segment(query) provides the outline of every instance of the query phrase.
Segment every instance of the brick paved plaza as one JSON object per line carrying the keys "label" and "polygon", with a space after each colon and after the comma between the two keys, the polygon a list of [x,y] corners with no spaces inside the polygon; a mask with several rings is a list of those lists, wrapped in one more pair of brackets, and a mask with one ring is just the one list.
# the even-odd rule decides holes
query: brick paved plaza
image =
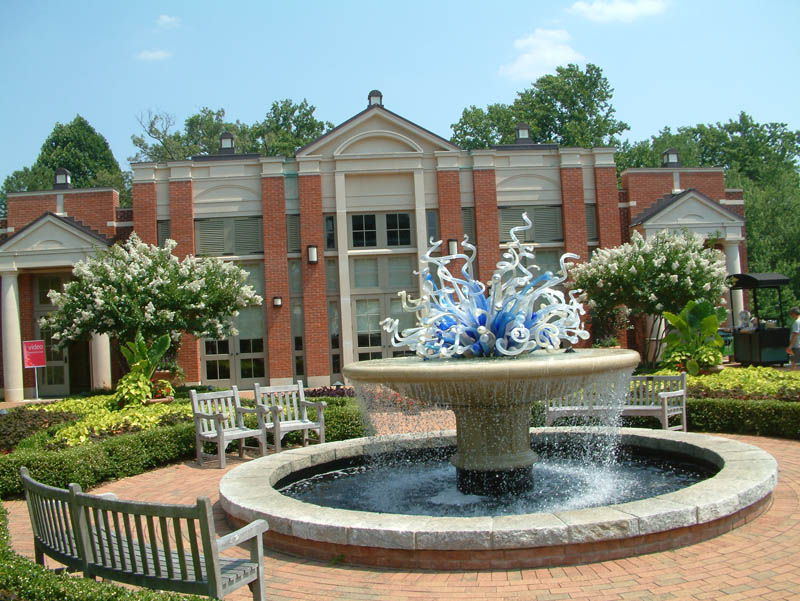
{"label": "brick paved plaza", "polygon": [[[563,568],[450,572],[392,570],[333,565],[295,558],[267,550],[266,566],[268,597],[271,601],[371,601],[476,600],[480,599],[545,601],[561,599],[584,599],[592,601],[635,600],[781,600],[800,599],[800,442],[747,436],[729,436],[760,447],[777,457],[780,474],[772,506],[758,519],[718,538],[690,547],[632,558]],[[115,492],[120,498],[190,504],[198,494],[218,500],[218,482],[225,471],[188,462],[100,486],[95,492]],[[18,552],[32,558],[33,544],[24,500],[3,503],[8,508],[13,545]],[[218,503],[214,506],[219,535],[229,531]],[[232,600],[251,599],[246,588],[227,598]],[[228,470],[238,465],[238,458],[232,459]]]}

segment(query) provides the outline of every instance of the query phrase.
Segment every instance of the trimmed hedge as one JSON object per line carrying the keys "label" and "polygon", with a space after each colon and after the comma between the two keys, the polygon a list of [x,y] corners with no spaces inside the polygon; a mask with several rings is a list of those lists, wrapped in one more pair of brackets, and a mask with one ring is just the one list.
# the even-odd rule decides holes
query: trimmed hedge
{"label": "trimmed hedge", "polygon": [[772,401],[768,400],[752,401],[737,399],[699,398],[689,398],[687,402],[688,423],[690,431],[757,435],[800,440],[800,403],[788,401]]}
{"label": "trimmed hedge", "polygon": [[135,591],[112,584],[64,574],[56,574],[26,558],[15,554],[10,545],[7,512],[0,504],[0,601],[153,601],[202,601],[205,597],[147,590]]}
{"label": "trimmed hedge", "polygon": [[29,469],[33,478],[49,485],[64,488],[73,481],[86,489],[108,480],[128,477],[176,461],[192,457],[195,450],[194,423],[182,423],[172,426],[115,436],[92,443],[59,450],[19,449],[12,453],[0,457],[0,498],[22,495],[22,488],[19,469],[23,465]]}

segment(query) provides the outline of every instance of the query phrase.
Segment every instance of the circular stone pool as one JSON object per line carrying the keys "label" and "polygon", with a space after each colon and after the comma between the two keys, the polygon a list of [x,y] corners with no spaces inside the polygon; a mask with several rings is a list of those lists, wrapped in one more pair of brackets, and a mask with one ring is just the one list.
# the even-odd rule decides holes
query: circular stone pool
{"label": "circular stone pool", "polygon": [[[553,566],[599,561],[664,550],[698,542],[722,534],[756,517],[768,507],[777,478],[777,462],[758,447],[715,436],[655,430],[620,429],[620,444],[647,454],[685,456],[720,469],[713,477],[668,493],[632,501],[579,509],[557,509],[521,514],[468,517],[442,517],[334,509],[289,498],[273,488],[298,472],[320,472],[366,454],[447,447],[454,445],[454,434],[411,434],[345,441],[291,450],[251,461],[230,471],[220,482],[220,501],[232,526],[238,526],[260,517],[267,520],[271,528],[264,536],[267,547],[306,557],[366,565],[440,569],[468,569]],[[567,445],[587,436],[586,428],[549,428],[532,430],[532,445]]]}

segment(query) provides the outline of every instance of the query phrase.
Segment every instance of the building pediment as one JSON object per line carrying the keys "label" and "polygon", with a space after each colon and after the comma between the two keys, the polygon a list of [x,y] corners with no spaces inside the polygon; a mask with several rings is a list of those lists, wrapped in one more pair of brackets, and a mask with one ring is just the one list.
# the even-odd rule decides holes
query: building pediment
{"label": "building pediment", "polygon": [[95,254],[99,248],[108,248],[111,241],[70,218],[66,218],[50,213],[46,214],[14,234],[0,246],[0,272],[35,268],[72,266],[77,262]]}
{"label": "building pediment", "polygon": [[645,231],[680,230],[685,229],[709,237],[719,237],[730,240],[742,239],[743,218],[695,189],[689,190],[664,198],[638,216],[631,225],[641,225]]}
{"label": "building pediment", "polygon": [[458,151],[458,147],[445,139],[386,109],[378,104],[369,107],[296,152],[298,158],[309,156],[319,156],[325,158],[352,156],[385,155],[399,153],[431,153],[439,151]]}

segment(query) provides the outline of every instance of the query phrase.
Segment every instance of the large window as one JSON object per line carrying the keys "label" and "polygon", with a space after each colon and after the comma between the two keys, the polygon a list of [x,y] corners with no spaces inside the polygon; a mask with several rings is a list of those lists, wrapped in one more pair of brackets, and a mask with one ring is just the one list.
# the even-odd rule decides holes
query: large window
{"label": "large window", "polygon": [[503,207],[499,208],[499,229],[501,242],[511,242],[510,231],[513,227],[525,225],[522,215],[526,212],[528,217],[533,223],[533,229],[524,232],[524,238],[520,237],[521,241],[542,243],[563,241],[562,208],[558,205],[551,206],[525,206]]}
{"label": "large window", "polygon": [[263,241],[262,218],[258,216],[249,217],[200,219],[195,220],[195,251],[198,256],[244,255],[263,254]]}
{"label": "large window", "polygon": [[351,248],[355,249],[366,248],[394,248],[411,247],[415,244],[412,214],[408,213],[388,213],[384,214],[355,214],[350,216],[350,226]]}
{"label": "large window", "polygon": [[416,266],[416,255],[404,255],[356,258],[351,258],[351,285],[354,291],[384,292],[391,290],[401,290],[405,289],[414,292],[417,285],[413,272]]}

